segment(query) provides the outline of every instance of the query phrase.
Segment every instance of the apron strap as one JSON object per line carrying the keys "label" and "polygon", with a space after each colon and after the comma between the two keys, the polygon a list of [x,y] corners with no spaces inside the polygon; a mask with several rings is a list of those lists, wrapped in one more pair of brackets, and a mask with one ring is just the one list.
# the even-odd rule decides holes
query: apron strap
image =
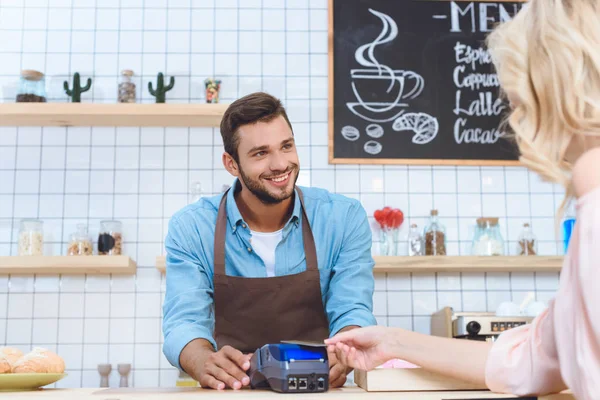
{"label": "apron strap", "polygon": [[225,249],[226,227],[227,222],[226,205],[227,196],[230,189],[227,189],[222,198],[219,207],[216,224],[214,238],[214,274],[225,275]]}
{"label": "apron strap", "polygon": [[300,188],[296,188],[297,190],[302,208],[302,227],[303,243],[307,266],[307,270],[318,270],[318,266],[316,248],[314,238],[306,212],[306,208],[304,202],[303,194]]}
{"label": "apron strap", "polygon": [[[214,274],[225,275],[225,244],[227,220],[226,208],[226,204],[228,193],[231,187],[224,193],[220,202],[215,229],[214,244]],[[297,192],[300,200],[302,212],[302,226],[303,244],[306,260],[307,270],[318,270],[318,266],[316,248],[312,232],[305,209],[303,194],[300,188],[296,187]]]}

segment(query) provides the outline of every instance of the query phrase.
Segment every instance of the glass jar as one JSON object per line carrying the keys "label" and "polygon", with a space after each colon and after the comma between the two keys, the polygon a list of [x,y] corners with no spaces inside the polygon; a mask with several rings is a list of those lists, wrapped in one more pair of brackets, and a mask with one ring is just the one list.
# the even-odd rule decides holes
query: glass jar
{"label": "glass jar", "polygon": [[43,255],[43,221],[36,219],[23,219],[20,223],[19,239],[18,246],[18,256],[36,256]]}
{"label": "glass jar", "polygon": [[16,98],[16,102],[47,102],[46,96],[45,81],[44,74],[38,71],[32,70],[22,70],[19,85],[19,87]]}
{"label": "glass jar", "polygon": [[70,240],[68,251],[68,255],[92,255],[93,251],[93,247],[91,238],[88,234],[88,230],[86,225],[82,223],[77,224],[77,231],[71,235]]}
{"label": "glass jar", "polygon": [[212,104],[219,103],[219,93],[221,86],[221,80],[216,79],[212,78],[206,78],[204,84],[205,82],[205,89],[206,103],[210,103]]}
{"label": "glass jar", "polygon": [[202,196],[202,189],[200,181],[196,181],[191,184],[189,192],[189,201],[188,199],[189,204],[191,204],[197,202]]}
{"label": "glass jar", "polygon": [[100,227],[98,239],[98,255],[122,255],[122,225],[120,221],[112,220],[105,220],[100,222]]}
{"label": "glass jar", "polygon": [[446,255],[446,228],[439,222],[438,215],[438,210],[435,209],[430,211],[430,218],[428,224],[425,228],[423,233],[425,245],[425,255]]}
{"label": "glass jar", "polygon": [[417,224],[412,223],[410,227],[407,242],[408,240],[408,256],[419,256],[423,255],[423,239],[421,234],[418,230]]}
{"label": "glass jar", "polygon": [[529,223],[525,223],[519,237],[517,248],[517,254],[522,255],[529,256],[537,254],[537,241],[535,236],[532,231]]}
{"label": "glass jar", "polygon": [[134,74],[132,70],[123,70],[121,73],[121,80],[118,86],[118,103],[136,103],[136,85],[132,82],[131,78]]}
{"label": "glass jar", "polygon": [[498,222],[498,218],[477,218],[477,225],[472,244],[472,254],[478,256],[495,256],[504,255],[504,243]]}

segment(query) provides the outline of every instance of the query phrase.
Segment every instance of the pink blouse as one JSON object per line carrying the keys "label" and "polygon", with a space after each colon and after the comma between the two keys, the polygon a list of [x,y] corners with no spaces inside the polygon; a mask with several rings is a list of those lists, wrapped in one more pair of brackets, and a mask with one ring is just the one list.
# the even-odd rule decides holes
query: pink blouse
{"label": "pink blouse", "polygon": [[540,395],[558,392],[569,388],[578,400],[600,399],[600,187],[577,199],[577,219],[561,273],[558,292],[545,311],[534,320],[532,324],[514,328],[501,334],[492,347],[486,366],[486,384],[492,391],[517,395]]}

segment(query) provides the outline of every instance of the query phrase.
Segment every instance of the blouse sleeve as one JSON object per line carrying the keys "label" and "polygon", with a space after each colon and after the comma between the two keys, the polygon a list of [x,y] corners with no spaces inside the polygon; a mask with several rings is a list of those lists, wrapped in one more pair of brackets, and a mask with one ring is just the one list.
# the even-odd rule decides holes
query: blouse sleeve
{"label": "blouse sleeve", "polygon": [[565,389],[565,385],[562,380],[554,339],[553,324],[553,316],[554,302],[551,302],[549,307],[530,324],[511,329],[502,333],[492,347],[487,360],[485,377],[488,388],[493,392],[506,393],[521,396],[536,394],[554,393]]}
{"label": "blouse sleeve", "polygon": [[555,299],[549,303],[549,307],[530,324],[509,330],[501,334],[490,350],[485,372],[486,384],[492,391],[520,395],[540,395],[558,392],[570,388],[578,399],[596,399],[600,389],[600,292],[598,284],[600,278],[600,187],[582,197],[577,202],[577,220],[560,279],[560,286]]}

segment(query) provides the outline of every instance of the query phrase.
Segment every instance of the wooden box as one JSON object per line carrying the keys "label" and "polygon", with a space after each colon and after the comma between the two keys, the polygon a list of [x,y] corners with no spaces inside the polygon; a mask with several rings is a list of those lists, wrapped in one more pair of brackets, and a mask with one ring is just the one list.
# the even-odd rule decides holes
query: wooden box
{"label": "wooden box", "polygon": [[354,370],[354,380],[357,385],[368,392],[375,392],[396,391],[400,392],[421,391],[485,390],[487,390],[486,386],[458,380],[431,372],[418,367],[411,367],[407,368],[378,368],[370,371],[358,370]]}

